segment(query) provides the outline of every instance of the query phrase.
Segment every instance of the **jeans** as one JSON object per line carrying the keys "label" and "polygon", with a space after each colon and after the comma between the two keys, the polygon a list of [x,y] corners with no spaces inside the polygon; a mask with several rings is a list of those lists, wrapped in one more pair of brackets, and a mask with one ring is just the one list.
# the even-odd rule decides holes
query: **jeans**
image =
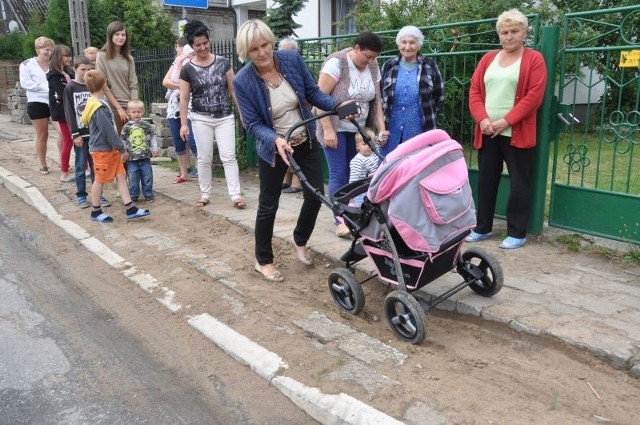
{"label": "jeans", "polygon": [[336,149],[325,147],[324,152],[326,157],[329,170],[329,181],[328,186],[329,196],[332,201],[333,194],[340,188],[349,182],[349,168],[350,162],[356,154],[355,133],[345,132],[337,132],[337,137],[338,145]]}
{"label": "jeans", "polygon": [[[180,134],[180,128],[181,126],[180,119],[176,118],[168,118],[167,120],[170,130],[172,137],[173,144],[175,149],[176,155],[182,155],[186,153],[186,146],[185,142],[181,139]],[[197,157],[197,148],[192,127],[191,121],[189,118],[188,123],[189,130],[188,143],[189,147],[192,154]]]}
{"label": "jeans", "polygon": [[145,199],[154,199],[153,188],[153,173],[150,158],[137,160],[127,161],[128,167],[127,166],[129,185],[129,192],[132,199],[137,199],[140,194],[140,186],[142,186],[142,192]]}
{"label": "jeans", "polygon": [[75,181],[77,190],[76,197],[87,197],[88,195],[86,188],[86,178],[85,174],[87,165],[88,162],[90,169],[90,176],[92,184],[95,180],[95,174],[94,170],[93,159],[89,153],[88,137],[83,139],[83,143],[82,147],[79,147],[74,144],[73,146],[75,155]]}
{"label": "jeans", "polygon": [[198,179],[202,199],[209,199],[211,194],[213,147],[214,141],[217,145],[218,152],[224,168],[224,172],[229,194],[232,201],[241,198],[241,190],[238,164],[236,159],[235,128],[235,118],[233,114],[222,118],[216,118],[192,112],[191,118],[194,136],[196,142],[198,154],[197,160],[198,168]]}
{"label": "jeans", "polygon": [[[276,163],[274,168],[263,160],[259,160],[259,175],[260,187],[259,200],[255,228],[255,253],[256,259],[260,265],[273,263],[274,256],[272,246],[273,228],[281,194],[283,178],[288,168],[280,156],[276,153]],[[311,147],[308,141],[294,147],[293,156],[311,185],[324,194],[324,187],[320,144],[314,138]],[[315,194],[303,185],[303,201],[293,234],[293,238],[297,246],[305,245],[313,232],[318,214],[322,204]]]}

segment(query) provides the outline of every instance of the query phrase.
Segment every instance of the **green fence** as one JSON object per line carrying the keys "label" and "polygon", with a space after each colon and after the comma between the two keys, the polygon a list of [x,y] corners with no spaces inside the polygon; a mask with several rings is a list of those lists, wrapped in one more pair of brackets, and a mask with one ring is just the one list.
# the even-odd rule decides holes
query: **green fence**
{"label": "green fence", "polygon": [[640,244],[640,70],[637,60],[625,61],[633,51],[640,57],[640,6],[567,14],[563,24],[563,43],[560,53],[557,132],[553,154],[553,171],[549,223],[555,226],[628,242]]}

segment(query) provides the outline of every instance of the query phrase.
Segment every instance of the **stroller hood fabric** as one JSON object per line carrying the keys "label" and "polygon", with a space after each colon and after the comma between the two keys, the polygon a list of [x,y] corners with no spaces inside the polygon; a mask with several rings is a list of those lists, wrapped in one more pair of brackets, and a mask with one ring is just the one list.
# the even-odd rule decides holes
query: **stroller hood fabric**
{"label": "stroller hood fabric", "polygon": [[[367,196],[372,203],[379,205],[390,227],[395,228],[408,247],[416,251],[431,253],[437,253],[443,243],[473,228],[476,224],[474,204],[468,177],[468,171],[461,144],[451,139],[445,131],[437,129],[425,132],[403,143],[386,157],[372,179]],[[372,219],[362,232],[362,236],[374,240],[381,240],[384,234],[382,227],[377,221]]]}

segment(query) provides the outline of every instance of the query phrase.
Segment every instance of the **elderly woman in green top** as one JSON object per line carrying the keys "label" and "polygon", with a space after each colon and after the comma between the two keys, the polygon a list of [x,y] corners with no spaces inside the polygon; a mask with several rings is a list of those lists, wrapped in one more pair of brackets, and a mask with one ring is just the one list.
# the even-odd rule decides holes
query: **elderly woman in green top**
{"label": "elderly woman in green top", "polygon": [[521,248],[527,241],[526,234],[531,209],[533,168],[536,142],[536,115],[545,94],[547,75],[544,59],[540,53],[524,46],[524,41],[528,33],[528,20],[519,10],[511,9],[501,14],[497,19],[496,28],[502,49],[490,51],[482,57],[472,77],[469,95],[469,108],[476,125],[475,129],[474,146],[478,151],[478,195],[477,226],[467,238],[466,242],[476,242],[488,239],[491,235],[498,187],[504,163],[506,163],[510,179],[510,192],[507,204],[507,236],[498,247],[505,249]]}

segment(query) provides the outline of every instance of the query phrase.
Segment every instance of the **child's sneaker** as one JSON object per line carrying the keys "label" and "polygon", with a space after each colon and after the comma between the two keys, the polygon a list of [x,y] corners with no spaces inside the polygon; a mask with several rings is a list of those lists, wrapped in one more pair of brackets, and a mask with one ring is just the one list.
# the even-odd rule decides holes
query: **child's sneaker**
{"label": "child's sneaker", "polygon": [[198,172],[197,168],[192,168],[188,173],[188,177],[193,178],[197,178],[198,176]]}
{"label": "child's sneaker", "polygon": [[82,209],[88,208],[90,205],[88,201],[86,196],[79,196],[77,199],[78,206]]}
{"label": "child's sneaker", "polygon": [[101,204],[101,207],[110,207],[111,205],[110,201],[105,197],[103,196],[102,195],[100,200]]}
{"label": "child's sneaker", "polygon": [[126,213],[128,219],[135,219],[143,217],[150,215],[150,211],[148,210],[135,207],[129,208]]}

